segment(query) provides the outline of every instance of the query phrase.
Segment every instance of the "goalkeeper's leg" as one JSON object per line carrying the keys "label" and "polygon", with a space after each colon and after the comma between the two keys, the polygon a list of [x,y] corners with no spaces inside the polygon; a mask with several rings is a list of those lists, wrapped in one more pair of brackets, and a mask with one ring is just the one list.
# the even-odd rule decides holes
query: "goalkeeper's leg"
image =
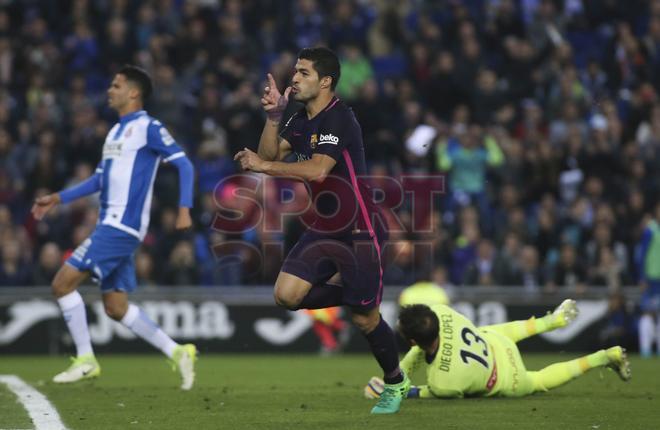
{"label": "goalkeeper's leg", "polygon": [[532,317],[527,320],[514,321],[506,323],[480,327],[482,329],[496,332],[507,337],[513,341],[516,342],[538,334],[566,326],[576,318],[578,314],[578,309],[574,300],[568,299],[562,302],[554,311],[541,318]]}
{"label": "goalkeeper's leg", "polygon": [[629,380],[631,376],[630,366],[624,349],[619,346],[615,346],[606,350],[601,350],[583,357],[569,361],[552,364],[539,371],[531,372],[527,372],[528,376],[532,379],[534,386],[534,392],[541,392],[550,390],[560,386],[584,374],[589,370],[600,367],[608,367],[616,371],[621,379],[625,381]]}

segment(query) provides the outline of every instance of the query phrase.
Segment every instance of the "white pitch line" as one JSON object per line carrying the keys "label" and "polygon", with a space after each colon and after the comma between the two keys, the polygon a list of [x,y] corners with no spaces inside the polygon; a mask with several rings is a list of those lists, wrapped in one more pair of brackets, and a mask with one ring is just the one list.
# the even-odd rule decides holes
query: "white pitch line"
{"label": "white pitch line", "polygon": [[4,383],[11,391],[15,393],[21,403],[25,408],[31,418],[36,430],[67,430],[61,419],[57,411],[45,396],[18,377],[14,375],[0,375],[0,383]]}

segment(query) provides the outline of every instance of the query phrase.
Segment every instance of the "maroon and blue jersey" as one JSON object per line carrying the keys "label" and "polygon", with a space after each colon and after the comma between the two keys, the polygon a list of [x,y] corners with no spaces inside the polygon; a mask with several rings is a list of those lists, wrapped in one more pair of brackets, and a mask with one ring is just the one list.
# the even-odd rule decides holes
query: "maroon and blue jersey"
{"label": "maroon and blue jersey", "polygon": [[314,154],[323,154],[331,157],[337,162],[323,183],[312,182],[309,189],[316,214],[310,226],[289,253],[282,267],[282,271],[296,276],[314,285],[322,285],[336,273],[340,272],[343,285],[342,294],[342,304],[357,308],[368,309],[378,306],[382,298],[382,282],[383,266],[380,250],[388,235],[375,215],[379,212],[372,200],[372,193],[365,180],[360,177],[367,174],[361,129],[351,109],[334,96],[327,107],[314,117],[309,119],[304,108],[294,114],[284,127],[281,137],[289,142],[298,161],[310,160]]}
{"label": "maroon and blue jersey", "polygon": [[372,192],[366,181],[361,177],[367,173],[361,128],[350,107],[334,96],[327,107],[314,117],[309,119],[304,108],[295,113],[286,124],[280,136],[290,143],[293,152],[298,161],[310,160],[314,154],[323,154],[333,158],[337,163],[323,183],[311,182],[310,187],[311,197],[316,209],[316,220],[311,227],[317,231],[335,235],[357,230],[373,232],[373,216],[378,210],[372,202]]}

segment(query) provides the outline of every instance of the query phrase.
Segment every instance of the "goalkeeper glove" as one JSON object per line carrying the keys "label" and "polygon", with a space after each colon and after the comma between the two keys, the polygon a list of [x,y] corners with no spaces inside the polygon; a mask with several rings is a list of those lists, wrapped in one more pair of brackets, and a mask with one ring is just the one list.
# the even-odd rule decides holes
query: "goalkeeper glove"
{"label": "goalkeeper glove", "polygon": [[384,390],[384,382],[381,378],[374,376],[369,381],[367,385],[365,386],[363,391],[365,398],[370,399],[375,399],[380,398],[380,396]]}
{"label": "goalkeeper glove", "polygon": [[416,386],[411,386],[411,387],[407,395],[407,398],[419,398],[420,396],[420,388]]}

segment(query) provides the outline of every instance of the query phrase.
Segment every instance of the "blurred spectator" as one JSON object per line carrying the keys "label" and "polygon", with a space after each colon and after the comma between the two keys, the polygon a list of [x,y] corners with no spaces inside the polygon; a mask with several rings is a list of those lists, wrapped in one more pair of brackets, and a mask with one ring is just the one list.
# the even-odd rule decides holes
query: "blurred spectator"
{"label": "blurred spectator", "polygon": [[623,283],[623,268],[621,262],[617,260],[612,249],[607,246],[600,246],[597,250],[597,259],[595,265],[590,268],[589,279],[589,284],[593,286],[605,286],[611,292],[619,291]]}
{"label": "blurred spectator", "polygon": [[198,274],[195,259],[194,246],[188,241],[179,241],[173,248],[166,266],[160,273],[159,282],[165,285],[172,285],[185,286],[196,285],[198,281]]}
{"label": "blurred spectator", "polygon": [[393,285],[409,285],[415,282],[415,267],[414,263],[415,255],[415,250],[413,244],[408,240],[404,240],[393,243],[393,253],[394,257],[390,264],[385,267],[383,278],[384,282]]}
{"label": "blurred spectator", "polygon": [[490,240],[486,239],[481,239],[477,245],[476,258],[467,268],[465,275],[464,282],[466,285],[487,286],[497,285],[500,281],[494,275],[495,262],[497,256],[495,248]]}
{"label": "blurred spectator", "polygon": [[382,2],[378,12],[379,12],[373,24],[367,33],[368,46],[368,50],[373,57],[378,58],[386,58],[395,52],[405,40],[403,26],[396,9],[396,3]]}
{"label": "blurred spectator", "polygon": [[495,262],[495,275],[500,285],[516,285],[517,278],[520,271],[519,263],[520,261],[521,243],[520,236],[516,233],[512,231],[505,235],[502,248]]}
{"label": "blurred spectator", "polygon": [[615,292],[609,295],[608,302],[608,309],[606,319],[607,323],[600,333],[600,341],[602,349],[617,345],[620,345],[626,348],[630,348],[634,343],[634,335],[635,331],[634,326],[634,317],[627,311],[625,299],[621,292]]}
{"label": "blurred spectator", "polygon": [[555,254],[559,244],[558,235],[558,226],[556,220],[556,216],[550,211],[542,209],[538,213],[538,228],[533,243],[537,250],[538,250],[540,259],[544,262],[548,260],[551,262],[557,258]]}
{"label": "blurred spectator", "polygon": [[[539,293],[545,284],[545,277],[544,272],[539,262],[538,251],[532,246],[527,245],[522,248],[519,254],[519,261],[517,265],[517,269],[508,280],[509,285],[522,285],[528,293]],[[504,286],[508,284],[503,282]]]}
{"label": "blurred spectator", "polygon": [[195,170],[198,176],[197,186],[200,194],[209,193],[213,192],[218,184],[225,178],[234,172],[234,165],[226,156],[222,143],[216,140],[206,140],[200,146],[197,155],[194,159]]}
{"label": "blurred spectator", "polygon": [[384,175],[388,173],[384,166],[395,164],[392,161],[401,158],[401,146],[399,142],[399,130],[393,126],[397,115],[396,100],[379,93],[378,83],[372,79],[366,81],[362,87],[360,95],[353,103],[353,109],[362,128],[365,147],[365,157],[372,163],[382,163],[377,173]]}
{"label": "blurred spectator", "polygon": [[20,286],[27,285],[31,282],[30,275],[30,269],[23,259],[20,252],[21,248],[18,240],[9,238],[4,240],[0,249],[1,253],[0,268],[0,286]]}
{"label": "blurred spectator", "polygon": [[171,127],[173,135],[177,138],[179,133],[179,121],[182,111],[181,99],[180,95],[182,91],[180,84],[177,80],[174,68],[168,65],[161,65],[156,68],[154,75],[154,86],[155,90],[151,99],[150,112],[161,121],[166,124],[175,124]]}
{"label": "blurred spectator", "polygon": [[325,22],[325,16],[321,13],[317,0],[297,0],[292,3],[293,23],[292,21],[291,33],[295,46],[299,49],[319,44],[322,40],[322,32]]}
{"label": "blurred spectator", "polygon": [[32,284],[39,286],[49,286],[51,283],[62,264],[62,253],[56,243],[48,242],[42,246],[39,256],[38,264],[32,274]]}
{"label": "blurred spectator", "polygon": [[450,282],[455,285],[464,285],[466,273],[470,265],[474,263],[477,255],[477,247],[480,237],[479,229],[477,224],[473,222],[464,223],[458,236],[455,240],[451,254],[450,278]]}
{"label": "blurred spectator", "polygon": [[135,256],[135,271],[138,285],[143,286],[154,286],[156,285],[154,261],[150,253],[143,249],[140,249]]}
{"label": "blurred spectator", "polygon": [[640,301],[640,306],[642,313],[639,323],[639,339],[640,353],[644,358],[652,355],[652,345],[655,341],[658,353],[660,353],[660,223],[660,203],[655,208],[654,219],[649,219],[643,232],[636,257],[637,268],[642,295]]}
{"label": "blurred spectator", "polygon": [[[612,231],[609,225],[603,222],[600,222],[595,225],[593,232],[593,238],[586,243],[585,251],[587,263],[589,267],[597,266],[599,261],[603,259],[602,249],[607,248],[619,269],[619,275],[622,281],[627,274],[628,254],[627,250],[624,244],[619,241],[615,241],[612,237]],[[609,260],[610,256],[606,256],[605,259]],[[609,285],[606,283],[600,285]]]}
{"label": "blurred spectator", "polygon": [[347,44],[353,44],[363,49],[366,47],[366,32],[368,28],[368,19],[364,14],[363,9],[365,6],[351,0],[339,0],[332,9],[332,15],[329,20],[328,27],[328,43],[330,48],[336,49],[340,46]]}
{"label": "blurred spectator", "polygon": [[490,208],[485,186],[486,170],[488,166],[501,166],[504,162],[504,156],[495,139],[489,135],[483,136],[481,127],[472,124],[458,139],[452,139],[440,145],[438,156],[438,165],[439,169],[450,173],[448,209],[453,212],[457,207],[474,204],[478,207],[482,220],[488,219]]}
{"label": "blurred spectator", "polygon": [[477,85],[473,92],[471,103],[474,119],[478,124],[491,124],[495,118],[495,116],[500,108],[504,106],[507,101],[505,92],[498,86],[497,76],[493,70],[484,68],[479,71],[476,81]]}
{"label": "blurred spectator", "polygon": [[129,29],[127,23],[120,17],[116,16],[107,23],[103,49],[104,53],[103,58],[104,63],[103,68],[111,73],[113,73],[120,69],[123,65],[131,62],[132,53],[135,49],[130,38]]}
{"label": "blurred spectator", "polygon": [[[660,103],[656,103],[652,109],[648,120],[642,122],[637,129],[636,134],[636,140],[643,149],[643,152],[652,156],[657,154],[658,149],[660,146]],[[657,53],[660,54],[660,49]],[[660,23],[660,16],[658,19]]]}
{"label": "blurred spectator", "polygon": [[361,88],[373,75],[373,71],[370,63],[367,58],[363,55],[359,47],[355,45],[345,45],[342,50],[341,62],[341,76],[336,89],[338,95],[346,100],[351,101],[357,97]]}
{"label": "blurred spectator", "polygon": [[154,239],[158,245],[154,250],[154,259],[157,264],[165,264],[169,259],[175,247],[179,241],[181,234],[175,228],[177,214],[175,209],[171,208],[162,209],[158,231],[158,236]]}
{"label": "blurred spectator", "polygon": [[246,147],[252,146],[259,141],[260,131],[251,125],[261,122],[262,114],[260,108],[259,100],[254,91],[252,86],[249,82],[245,81],[238,85],[237,89],[227,97],[224,126],[227,132],[228,146],[228,150],[231,155]]}
{"label": "blurred spectator", "polygon": [[552,269],[548,282],[546,284],[546,290],[550,292],[554,292],[561,288],[580,295],[586,291],[586,287],[587,276],[584,264],[578,260],[578,256],[575,247],[569,243],[565,243],[561,248],[559,260]]}
{"label": "blurred spectator", "polygon": [[437,116],[444,120],[449,120],[453,111],[461,101],[465,101],[465,97],[460,91],[458,87],[455,65],[455,59],[452,53],[448,51],[442,51],[437,56],[430,69],[430,74],[426,89],[423,94],[431,111]]}

